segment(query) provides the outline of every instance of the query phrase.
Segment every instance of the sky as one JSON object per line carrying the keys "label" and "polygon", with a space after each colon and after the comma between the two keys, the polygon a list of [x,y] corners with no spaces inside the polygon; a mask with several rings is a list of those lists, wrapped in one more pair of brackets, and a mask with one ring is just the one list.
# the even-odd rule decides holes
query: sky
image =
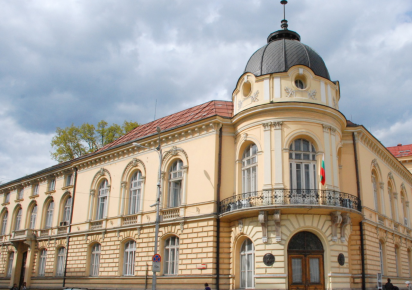
{"label": "sky", "polygon": [[[125,120],[146,123],[153,120],[157,100],[156,119],[211,100],[230,100],[232,92],[250,56],[266,43],[267,36],[280,28],[283,10],[278,0],[69,0],[62,1],[48,0],[0,0],[0,125],[0,182],[7,182],[55,164],[50,155],[52,150],[50,143],[56,128],[82,124],[86,122],[95,124],[103,119],[110,123],[122,124]],[[310,46],[323,57],[332,79],[340,81],[341,92],[340,109],[348,119],[365,126],[386,146],[412,143],[412,0],[290,0],[286,10],[289,28],[300,33],[302,42]]]}

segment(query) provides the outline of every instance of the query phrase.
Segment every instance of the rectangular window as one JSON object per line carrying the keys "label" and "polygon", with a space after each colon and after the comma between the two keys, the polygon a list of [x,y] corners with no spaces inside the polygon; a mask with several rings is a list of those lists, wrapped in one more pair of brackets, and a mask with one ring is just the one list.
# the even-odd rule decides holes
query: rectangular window
{"label": "rectangular window", "polygon": [[66,253],[66,249],[63,247],[58,250],[57,265],[56,272],[56,276],[63,276],[64,272],[65,258]]}
{"label": "rectangular window", "polygon": [[39,194],[39,184],[35,184],[33,187],[33,191],[32,195],[35,196]]}
{"label": "rectangular window", "polygon": [[292,283],[302,283],[302,259],[300,258],[293,258],[292,261]]}
{"label": "rectangular window", "polygon": [[319,259],[317,258],[311,258],[309,259],[310,273],[310,282],[313,283],[320,283],[320,275],[319,268],[320,270]]}
{"label": "rectangular window", "polygon": [[10,193],[6,193],[5,198],[5,203],[9,203],[10,201]]}
{"label": "rectangular window", "polygon": [[47,251],[44,249],[43,249],[40,254],[39,265],[39,276],[44,276],[45,274],[45,268],[47,255]]}
{"label": "rectangular window", "polygon": [[74,175],[70,174],[66,176],[66,186],[68,186],[72,185],[72,182],[73,176]]}
{"label": "rectangular window", "polygon": [[381,273],[383,276],[384,272],[383,257],[383,247],[381,242],[379,242],[379,247],[380,263]]}
{"label": "rectangular window", "polygon": [[17,199],[19,200],[23,199],[24,193],[24,188],[20,188],[22,189],[18,189]]}
{"label": "rectangular window", "polygon": [[107,201],[107,196],[100,196],[98,202],[98,210],[97,219],[101,219],[105,218],[106,209]]}
{"label": "rectangular window", "polygon": [[396,269],[396,273],[398,277],[400,276],[399,265],[399,259],[400,261],[398,254],[399,256],[399,249],[395,247],[395,261]]}
{"label": "rectangular window", "polygon": [[13,266],[14,260],[14,252],[11,252],[9,255],[8,267],[7,272],[7,277],[11,277],[12,273]]}
{"label": "rectangular window", "polygon": [[51,191],[55,190],[55,184],[56,180],[55,179],[51,179],[49,182],[49,191]]}

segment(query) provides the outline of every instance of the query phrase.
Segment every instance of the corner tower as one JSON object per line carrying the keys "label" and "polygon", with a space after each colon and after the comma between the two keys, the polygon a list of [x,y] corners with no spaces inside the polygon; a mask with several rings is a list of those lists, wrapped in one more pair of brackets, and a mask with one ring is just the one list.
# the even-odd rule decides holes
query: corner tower
{"label": "corner tower", "polygon": [[[302,43],[300,35],[296,32],[288,29],[287,20],[282,19],[281,29],[270,34],[267,39],[267,44],[260,48],[252,55],[248,61],[243,74],[239,79],[233,92],[232,99],[234,106],[234,115],[248,108],[267,103],[280,102],[305,102],[321,104],[331,107],[335,109],[339,109],[339,81],[331,81],[328,70],[321,56],[314,50],[310,47]],[[283,5],[288,1],[281,1]]]}

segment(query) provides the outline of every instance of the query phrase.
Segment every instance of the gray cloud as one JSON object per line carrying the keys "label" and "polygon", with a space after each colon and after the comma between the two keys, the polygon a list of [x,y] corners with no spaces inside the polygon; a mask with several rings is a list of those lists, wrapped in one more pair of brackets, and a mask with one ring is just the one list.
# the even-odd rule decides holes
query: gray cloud
{"label": "gray cloud", "polygon": [[[241,0],[233,1],[192,1],[188,0],[128,1],[29,1],[25,0],[1,1],[0,13],[0,94],[2,135],[9,141],[0,143],[0,181],[19,177],[50,165],[49,143],[55,128],[86,122],[95,123],[102,119],[120,124],[125,120],[133,120],[143,123],[153,120],[155,99],[158,99],[157,118],[212,99],[228,99],[251,54],[264,44],[269,33],[278,29],[283,10],[278,1]],[[324,59],[333,78],[341,82],[341,110],[355,122],[363,124],[374,133],[388,146],[401,142],[412,143],[411,127],[403,124],[410,124],[412,117],[408,108],[412,106],[412,82],[410,76],[412,72],[412,3],[407,0],[393,0],[390,5],[384,0],[357,1],[353,0],[288,1],[287,16],[291,29],[300,33],[303,42],[319,52]]]}

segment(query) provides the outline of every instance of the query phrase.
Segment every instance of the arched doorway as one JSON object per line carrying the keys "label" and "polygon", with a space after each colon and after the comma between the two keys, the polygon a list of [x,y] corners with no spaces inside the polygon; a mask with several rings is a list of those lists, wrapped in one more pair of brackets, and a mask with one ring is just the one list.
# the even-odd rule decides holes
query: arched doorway
{"label": "arched doorway", "polygon": [[323,257],[324,251],[322,243],[317,236],[309,232],[303,231],[294,235],[290,241],[288,247],[288,282],[289,286],[288,289],[296,289],[303,290],[301,289],[320,290],[325,289],[324,284],[324,272]]}

